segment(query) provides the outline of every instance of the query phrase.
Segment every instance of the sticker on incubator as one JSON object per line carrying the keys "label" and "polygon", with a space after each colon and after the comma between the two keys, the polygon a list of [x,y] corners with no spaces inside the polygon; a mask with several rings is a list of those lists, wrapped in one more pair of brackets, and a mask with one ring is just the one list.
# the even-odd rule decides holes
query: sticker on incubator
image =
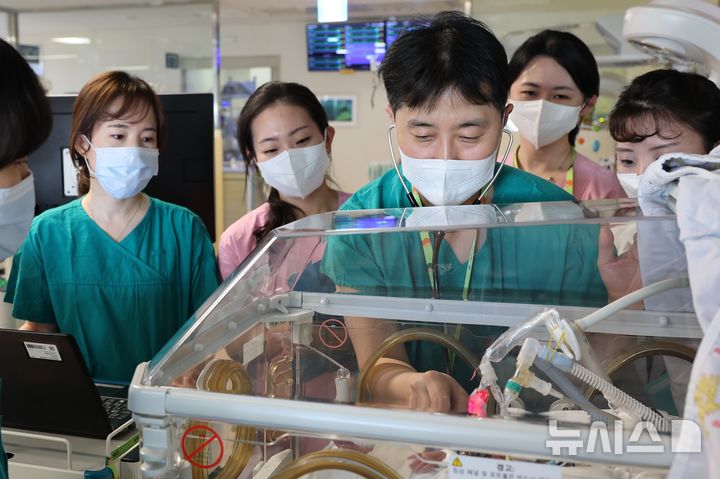
{"label": "sticker on incubator", "polygon": [[264,334],[259,334],[253,338],[243,345],[243,364],[246,365],[259,356],[263,353],[264,349]]}
{"label": "sticker on incubator", "polygon": [[342,347],[347,341],[349,335],[344,323],[336,319],[328,319],[321,324],[318,334],[321,342],[329,349],[336,349]]}
{"label": "sticker on incubator", "polygon": [[468,477],[514,479],[526,478],[541,479],[562,479],[562,468],[558,466],[515,461],[500,460],[470,456],[456,455],[451,459],[450,464],[448,478],[460,478],[467,479]]}
{"label": "sticker on incubator", "polygon": [[56,345],[43,343],[29,342],[24,342],[24,344],[29,356],[34,359],[40,359],[56,361],[63,361]]}
{"label": "sticker on incubator", "polygon": [[224,454],[224,444],[219,434],[211,428],[204,425],[195,425],[185,431],[182,438],[181,447],[184,457],[195,467],[203,469],[208,469],[213,468],[221,462]]}

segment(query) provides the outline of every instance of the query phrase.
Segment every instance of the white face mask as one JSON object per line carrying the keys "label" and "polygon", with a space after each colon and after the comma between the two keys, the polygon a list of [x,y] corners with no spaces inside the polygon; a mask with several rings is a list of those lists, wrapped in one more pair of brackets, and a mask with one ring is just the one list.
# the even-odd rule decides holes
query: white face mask
{"label": "white face mask", "polygon": [[580,219],[584,218],[582,207],[574,203],[566,201],[553,201],[551,202],[543,202],[523,203],[519,204],[519,208],[514,218],[514,222],[530,222],[554,220],[552,221]]}
{"label": "white face mask", "polygon": [[256,163],[265,181],[282,195],[295,198],[305,198],[322,185],[325,179],[325,175],[330,163],[329,155],[326,150],[326,143],[323,142],[313,146],[289,149],[268,160]]}
{"label": "white face mask", "polygon": [[579,119],[579,114],[584,105],[574,107],[552,103],[545,100],[517,101],[512,100],[513,109],[509,116],[510,120],[518,129],[521,136],[532,144],[536,149],[555,142],[571,131],[577,126]]}
{"label": "white face mask", "polygon": [[32,174],[11,188],[0,188],[0,260],[13,256],[22,243],[27,234],[34,216],[35,200],[34,178]]}
{"label": "white face mask", "polygon": [[455,206],[433,207],[414,208],[409,216],[405,221],[406,227],[424,227],[429,229],[447,226],[471,226],[498,223],[496,207],[490,205],[470,205],[466,206]]}
{"label": "white face mask", "polygon": [[85,139],[96,152],[96,171],[92,171],[88,162],[88,170],[97,179],[104,190],[115,199],[125,199],[135,196],[145,188],[153,176],[158,175],[158,168],[159,150],[155,148],[131,147],[117,147],[95,148],[86,137]]}
{"label": "white face mask", "polygon": [[638,189],[642,175],[638,175],[634,173],[618,173],[617,176],[620,183],[629,198],[636,198],[638,195]]}
{"label": "white face mask", "polygon": [[435,206],[460,205],[490,182],[493,177],[495,162],[497,154],[497,149],[487,158],[479,160],[416,159],[406,155],[400,149],[401,163],[404,176],[409,180],[422,196]]}

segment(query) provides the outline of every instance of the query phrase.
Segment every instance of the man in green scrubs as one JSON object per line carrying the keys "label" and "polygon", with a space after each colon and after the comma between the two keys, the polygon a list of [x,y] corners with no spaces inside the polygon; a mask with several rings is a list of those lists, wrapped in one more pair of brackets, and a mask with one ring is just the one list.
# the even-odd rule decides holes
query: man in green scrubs
{"label": "man in green scrubs", "polygon": [[[388,138],[394,130],[402,165],[360,189],[341,207],[345,210],[573,200],[569,194],[545,180],[497,162],[502,131],[512,107],[507,104],[508,84],[506,51],[484,24],[457,13],[445,12],[437,15],[430,23],[403,33],[390,48],[379,70],[390,102],[387,109],[392,125]],[[560,225],[447,232],[444,236],[424,232],[330,236],[322,267],[340,292],[389,296],[547,304],[602,304],[608,298],[597,271],[597,227]],[[436,411],[465,410],[471,374],[468,368],[456,367],[439,348],[423,343],[393,350],[379,363],[370,385],[374,398],[383,402]],[[359,363],[363,363],[389,334],[398,329],[393,324],[367,318],[345,317]],[[499,328],[464,328],[476,346],[486,344],[499,334]]]}

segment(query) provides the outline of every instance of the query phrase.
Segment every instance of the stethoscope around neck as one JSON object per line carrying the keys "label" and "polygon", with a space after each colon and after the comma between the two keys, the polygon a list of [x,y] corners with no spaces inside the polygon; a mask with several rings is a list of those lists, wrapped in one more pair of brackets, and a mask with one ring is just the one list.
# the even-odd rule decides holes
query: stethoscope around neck
{"label": "stethoscope around neck", "polygon": [[[392,139],[392,131],[397,127],[394,123],[387,128],[387,134],[388,144],[393,165],[403,188],[410,203],[414,207],[421,207],[408,187],[399,168],[399,164],[395,156]],[[508,137],[508,143],[506,147],[500,167],[496,171],[491,180],[487,183],[473,203],[475,205],[480,204],[482,199],[487,193],[498,177],[510,153],[513,143],[513,137],[511,132],[504,127],[501,132],[501,136],[505,133]],[[501,141],[499,141],[495,151],[497,157],[500,147]]]}

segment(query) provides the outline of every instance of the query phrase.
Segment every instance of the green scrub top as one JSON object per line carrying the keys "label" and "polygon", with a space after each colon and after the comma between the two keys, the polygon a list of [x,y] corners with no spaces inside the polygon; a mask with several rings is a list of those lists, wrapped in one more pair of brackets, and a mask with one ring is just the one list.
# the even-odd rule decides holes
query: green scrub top
{"label": "green scrub top", "polygon": [[[598,225],[566,224],[492,228],[478,232],[478,248],[472,266],[468,296],[471,301],[572,305],[605,305],[607,294],[597,269]],[[352,288],[366,295],[424,298],[432,298],[432,290],[419,232],[358,234],[329,237],[321,269],[336,285]],[[492,201],[498,203],[573,200],[572,196],[553,184],[533,175],[505,166],[496,181]],[[411,206],[393,169],[354,194],[340,209],[402,208]],[[448,357],[440,346],[427,343],[410,343],[407,348],[411,363],[420,371],[435,369],[451,372],[468,391],[473,388],[470,382],[471,370],[460,364],[448,365]],[[462,300],[468,263],[460,260],[444,240],[439,248],[438,261],[441,299]],[[460,339],[479,355],[505,329],[500,327],[464,326]],[[451,326],[448,331],[454,333],[455,327]]]}
{"label": "green scrub top", "polygon": [[13,304],[13,314],[16,318],[39,323],[54,324],[60,331],[74,336],[92,375],[95,379],[126,382],[130,380],[137,364],[149,360],[204,302],[219,285],[213,247],[208,234],[200,219],[188,209],[151,198],[148,212],[135,229],[119,243],[110,238],[86,213],[78,200],[46,212],[35,218],[25,241],[15,257],[6,295],[5,301]]}
{"label": "green scrub top", "polygon": [[[6,456],[2,441],[2,432],[0,427],[0,479],[8,479],[8,467],[7,456]],[[3,417],[0,416],[0,423]]]}

